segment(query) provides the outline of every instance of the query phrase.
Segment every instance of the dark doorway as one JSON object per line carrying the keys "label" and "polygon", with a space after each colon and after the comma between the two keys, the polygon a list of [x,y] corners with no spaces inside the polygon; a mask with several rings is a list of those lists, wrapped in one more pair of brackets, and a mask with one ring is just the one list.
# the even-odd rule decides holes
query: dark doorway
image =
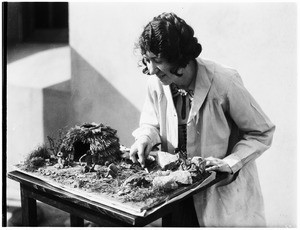
{"label": "dark doorway", "polygon": [[68,2],[12,2],[7,4],[7,38],[8,44],[13,43],[29,42],[64,43],[68,43],[69,39],[69,34],[68,29],[69,25],[68,20],[69,17],[68,12]]}
{"label": "dark doorway", "polygon": [[62,2],[36,2],[34,3],[22,3],[23,5],[22,11],[23,15],[23,27],[24,41],[37,42],[68,42],[68,3]]}
{"label": "dark doorway", "polygon": [[33,7],[35,22],[35,28],[38,29],[53,29],[64,28],[68,28],[68,3],[64,3],[50,2],[46,3],[42,2],[37,2],[39,3],[34,3]]}

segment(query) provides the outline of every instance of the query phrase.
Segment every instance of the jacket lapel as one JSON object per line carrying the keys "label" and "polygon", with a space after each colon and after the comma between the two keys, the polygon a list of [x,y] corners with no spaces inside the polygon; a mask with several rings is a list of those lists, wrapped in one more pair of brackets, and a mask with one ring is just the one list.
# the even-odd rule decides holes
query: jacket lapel
{"label": "jacket lapel", "polygon": [[[166,97],[168,102],[173,102],[173,100],[171,90],[169,85],[162,85],[164,93]],[[175,108],[174,103],[172,104],[174,108],[174,111],[176,111]]]}
{"label": "jacket lapel", "polygon": [[174,150],[174,148],[178,147],[178,119],[175,107],[173,101],[171,90],[169,85],[163,85],[163,90],[168,103],[167,102],[166,115],[168,118],[169,119],[165,119],[167,123],[166,125],[168,142],[168,150],[169,152],[173,152]]}
{"label": "jacket lapel", "polygon": [[[195,85],[194,97],[193,100],[188,120],[189,121],[186,123],[190,123],[192,119],[196,116],[204,101],[210,89],[212,81],[212,74],[208,75],[208,74],[205,63],[200,59],[198,59],[197,62],[198,67]],[[214,69],[210,70],[213,71],[213,70]]]}

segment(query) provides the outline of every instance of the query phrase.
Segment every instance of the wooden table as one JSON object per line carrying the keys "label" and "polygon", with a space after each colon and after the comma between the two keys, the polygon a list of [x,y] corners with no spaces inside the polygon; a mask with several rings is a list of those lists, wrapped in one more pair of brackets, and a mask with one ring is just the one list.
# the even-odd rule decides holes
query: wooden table
{"label": "wooden table", "polygon": [[[46,183],[38,179],[17,171],[8,172],[8,178],[12,179],[20,183],[21,196],[22,216],[23,226],[37,226],[37,210],[36,201],[38,200],[44,203],[64,211],[70,214],[70,226],[84,226],[84,218],[101,226],[123,227],[130,226],[144,226],[162,217],[162,224],[164,227],[173,226],[171,222],[172,211],[182,202],[194,194],[192,193],[182,199],[166,205],[154,212],[144,217],[136,216],[102,204],[90,200],[73,194],[62,189],[57,188]],[[215,180],[214,180],[196,192],[201,192],[219,181],[225,179],[228,175],[225,173],[217,173]]]}

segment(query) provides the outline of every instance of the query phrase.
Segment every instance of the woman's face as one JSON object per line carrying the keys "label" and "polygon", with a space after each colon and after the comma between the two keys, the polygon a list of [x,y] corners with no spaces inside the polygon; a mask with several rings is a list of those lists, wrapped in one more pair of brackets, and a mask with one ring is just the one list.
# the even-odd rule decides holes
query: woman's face
{"label": "woman's face", "polygon": [[176,84],[180,79],[181,78],[175,75],[170,72],[171,67],[172,66],[163,59],[158,57],[154,54],[151,52],[146,52],[143,56],[145,63],[147,66],[150,75],[156,75],[159,79],[163,85],[171,85],[169,84],[174,83]]}

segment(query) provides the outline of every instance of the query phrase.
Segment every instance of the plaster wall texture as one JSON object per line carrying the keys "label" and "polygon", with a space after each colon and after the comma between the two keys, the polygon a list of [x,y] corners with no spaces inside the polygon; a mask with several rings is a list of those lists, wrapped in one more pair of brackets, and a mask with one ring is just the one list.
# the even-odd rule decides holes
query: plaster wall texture
{"label": "plaster wall texture", "polygon": [[[7,67],[7,154],[6,158],[7,162],[7,171],[12,171],[14,165],[25,159],[26,155],[47,141],[47,136],[56,137],[60,128],[73,125],[69,119],[70,101],[70,51],[68,46],[54,49],[45,50],[23,58],[11,63]],[[8,205],[20,205],[19,183],[13,181],[9,179],[7,181],[7,191]]]}
{"label": "plaster wall texture", "polygon": [[[8,159],[13,158],[19,160],[20,153],[26,154],[37,146],[45,141],[48,135],[54,134],[58,128],[64,126],[68,117],[68,108],[70,93],[70,55],[70,51],[68,47],[63,47],[39,52],[11,63],[7,67],[7,119]],[[15,144],[18,139],[18,145]]]}
{"label": "plaster wall texture", "polygon": [[80,56],[75,50],[71,49],[72,70],[71,89],[72,87],[71,106],[72,108],[70,118],[75,124],[81,124],[87,122],[93,122],[105,124],[116,130],[121,144],[127,146],[131,146],[133,139],[130,134],[132,129],[138,126],[139,116],[139,110],[129,101],[100,73]]}
{"label": "plaster wall texture", "polygon": [[[25,158],[26,154],[36,148],[40,144],[44,142],[43,138],[44,134],[42,114],[42,91],[38,89],[33,89],[12,85],[8,85],[7,90],[7,162],[7,170],[8,172],[13,170],[13,165],[17,164],[20,160]],[[11,180],[7,180],[7,196],[9,205],[14,205],[19,204],[20,196],[19,183]]]}
{"label": "plaster wall texture", "polygon": [[[146,77],[141,74],[141,69],[137,68],[138,56],[134,50],[134,45],[144,26],[155,16],[163,12],[174,12],[194,28],[195,33],[203,47],[202,57],[236,68],[242,76],[245,85],[271,119],[277,126],[272,147],[257,160],[263,193],[265,198],[265,202],[267,222],[269,227],[296,227],[297,171],[296,143],[297,81],[297,33],[296,29],[297,19],[297,3],[274,2],[254,3],[199,3],[195,2],[159,3],[82,3],[74,2],[69,4],[70,44],[76,55],[90,66],[76,79],[81,79],[84,72],[88,76],[91,71],[96,71],[100,78],[104,79],[118,92],[120,97],[124,97],[130,106],[134,118],[126,126],[126,131],[120,122],[118,127],[124,135],[130,136],[137,123],[133,120],[139,115],[145,97]],[[86,118],[80,112],[79,105],[75,105],[75,112],[78,120]],[[76,80],[72,79],[72,88],[77,87]],[[103,105],[108,109],[115,101]],[[95,102],[101,104],[101,99],[94,98]],[[98,111],[95,111],[90,119],[94,119]],[[81,99],[87,98],[90,94],[84,94]],[[99,86],[92,84],[91,90]],[[97,83],[97,79],[92,79],[92,83]],[[112,97],[108,91],[106,97]],[[72,70],[81,69],[75,66]],[[126,105],[119,110],[127,109]]]}

